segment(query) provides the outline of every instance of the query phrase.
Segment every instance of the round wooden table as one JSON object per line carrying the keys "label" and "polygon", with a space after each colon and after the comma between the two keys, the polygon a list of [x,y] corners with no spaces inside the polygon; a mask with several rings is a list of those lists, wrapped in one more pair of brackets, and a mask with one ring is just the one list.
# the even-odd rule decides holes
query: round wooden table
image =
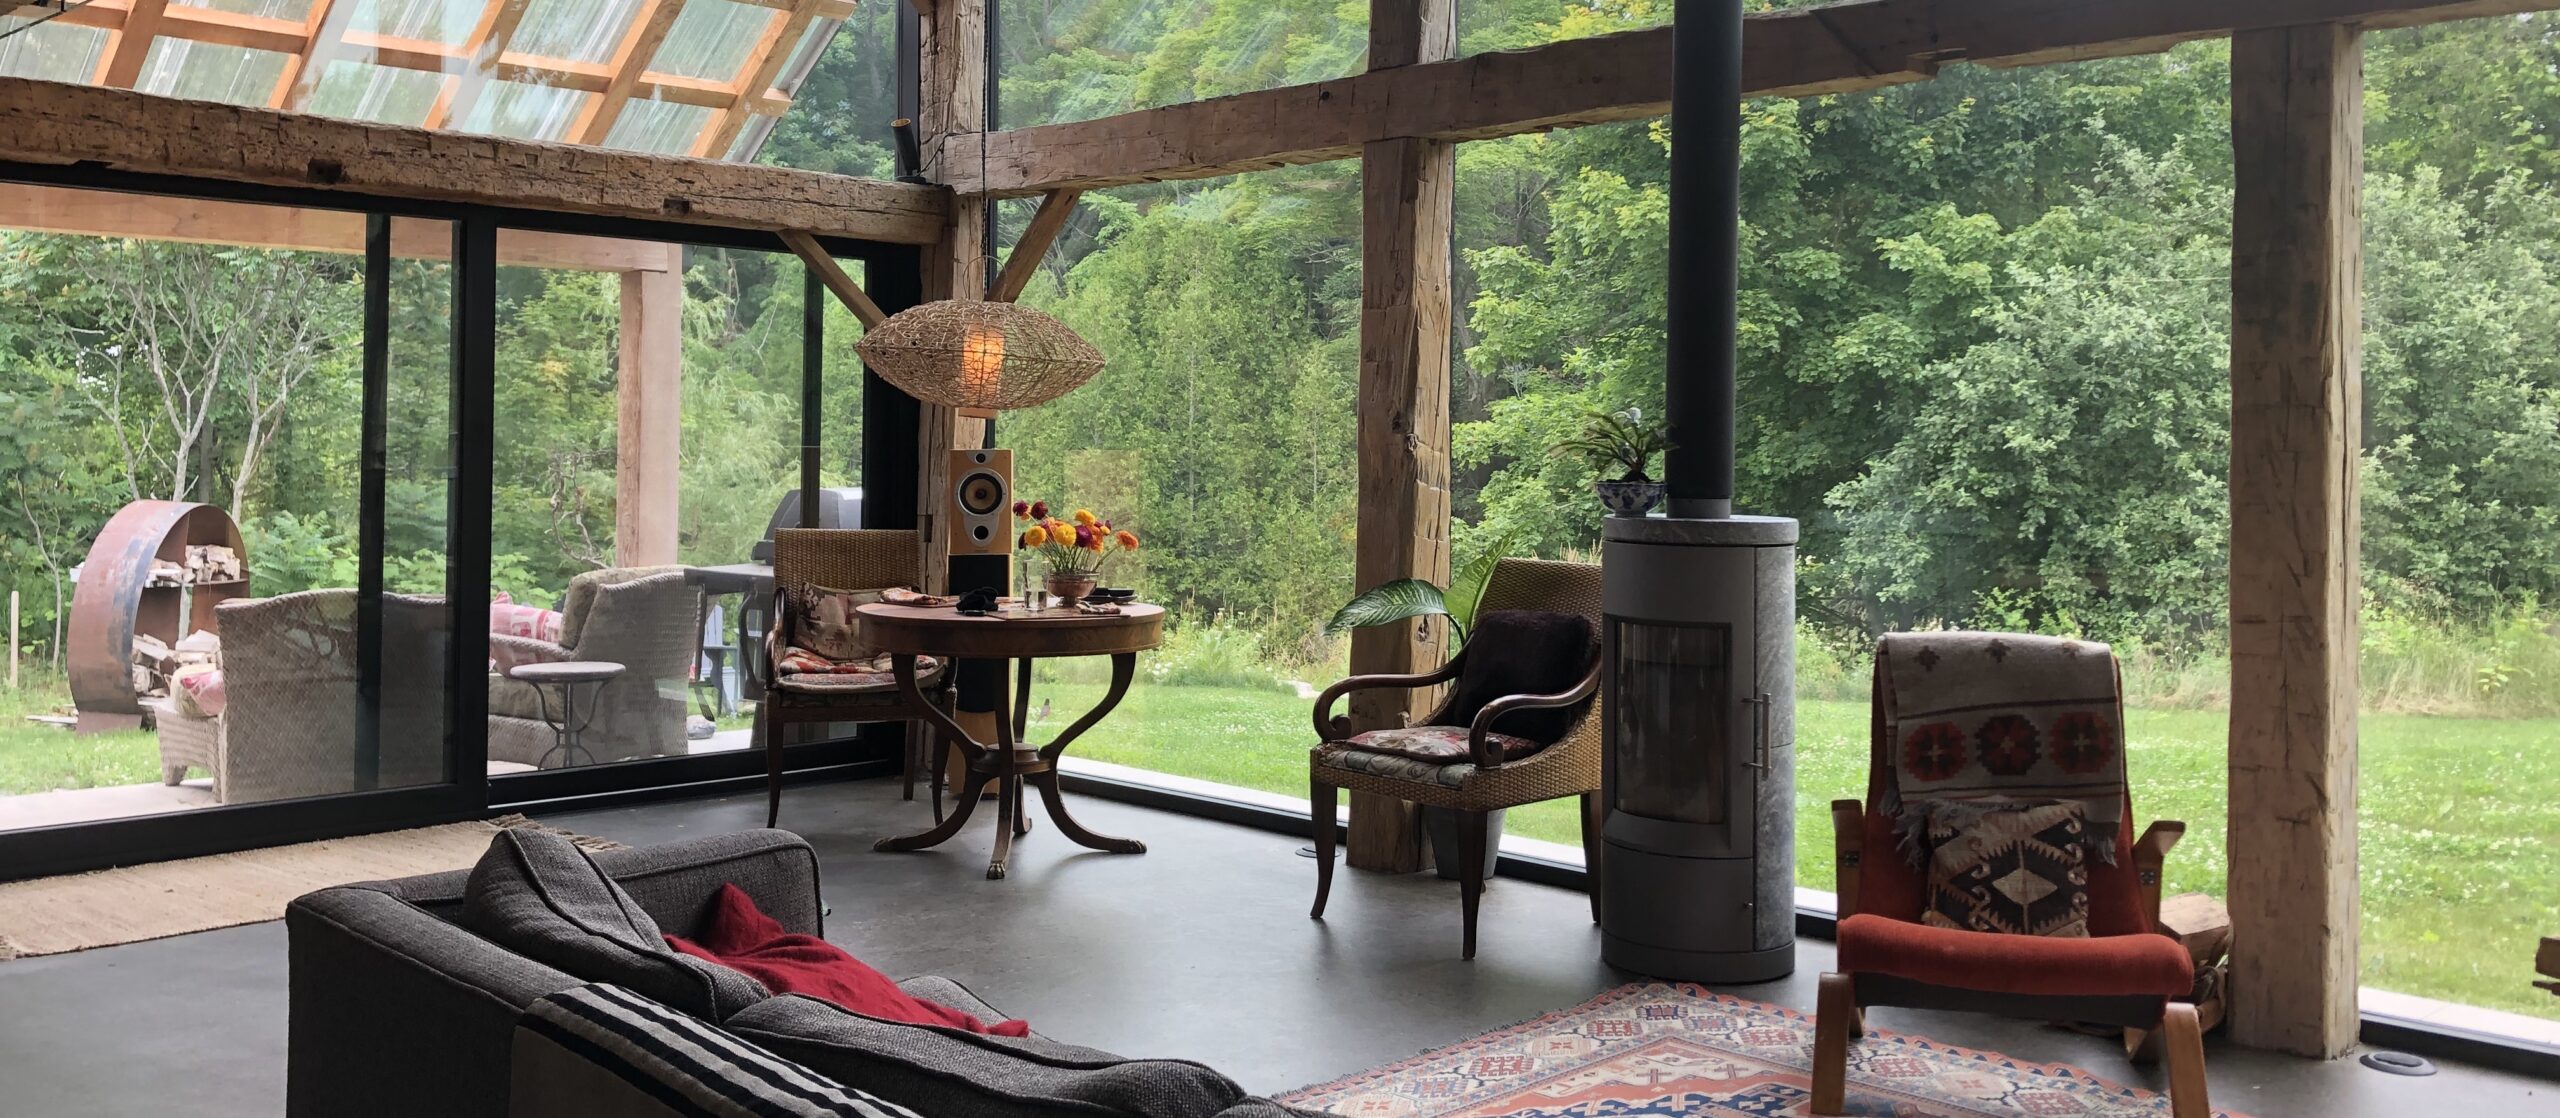
{"label": "round wooden table", "polygon": [[[1038,788],[1050,818],[1068,839],[1089,848],[1115,853],[1144,853],[1143,842],[1096,834],[1075,821],[1063,803],[1056,761],[1069,745],[1119,704],[1132,681],[1137,653],[1160,644],[1164,611],[1157,605],[1123,603],[1117,616],[1052,609],[1029,615],[963,616],[949,606],[925,607],[873,603],[856,610],[860,641],[889,655],[899,691],[969,759],[955,811],[930,831],[879,840],[877,851],[905,851],[929,848],[948,840],[966,824],[987,785],[996,785],[998,813],[994,850],[986,877],[1005,878],[1013,838],[1030,830],[1025,786]],[[1031,670],[1037,658],[1110,655],[1112,679],[1102,701],[1045,746],[1034,748],[1021,740],[1027,731]],[[919,692],[915,671],[919,654],[954,660],[1017,661],[1016,695],[1008,702],[1006,674],[999,671],[996,700],[998,741],[993,746],[981,742]]]}

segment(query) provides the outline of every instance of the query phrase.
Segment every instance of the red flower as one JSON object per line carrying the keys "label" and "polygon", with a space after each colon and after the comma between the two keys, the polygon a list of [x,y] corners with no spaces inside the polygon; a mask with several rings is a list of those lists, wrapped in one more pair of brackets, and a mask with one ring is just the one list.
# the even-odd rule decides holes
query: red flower
{"label": "red flower", "polygon": [[2040,756],[2038,737],[2034,724],[2021,715],[2009,714],[1989,718],[1976,733],[1980,761],[1987,770],[1999,776],[2019,776],[2029,771]]}
{"label": "red flower", "polygon": [[2064,714],[2055,720],[2052,732],[2054,738],[2053,759],[2065,773],[2082,774],[2095,772],[2107,765],[2115,753],[2114,737],[2095,712],[2078,711]]}
{"label": "red flower", "polygon": [[1036,520],[1045,520],[1048,516],[1049,510],[1045,501],[1034,501],[1029,507],[1029,515]]}
{"label": "red flower", "polygon": [[1095,527],[1088,525],[1078,524],[1075,528],[1075,535],[1077,546],[1090,548],[1095,538]]}
{"label": "red flower", "polygon": [[1921,726],[1907,735],[1904,744],[1904,769],[1922,781],[1946,780],[1966,767],[1967,755],[1962,733],[1954,723],[1941,722]]}
{"label": "red flower", "polygon": [[1012,504],[1012,513],[1019,519],[1031,516],[1029,502],[1018,500]]}

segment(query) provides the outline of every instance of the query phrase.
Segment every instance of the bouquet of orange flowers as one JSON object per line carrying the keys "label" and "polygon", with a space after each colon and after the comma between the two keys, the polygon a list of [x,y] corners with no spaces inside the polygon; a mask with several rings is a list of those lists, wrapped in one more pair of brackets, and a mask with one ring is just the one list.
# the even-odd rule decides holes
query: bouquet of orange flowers
{"label": "bouquet of orange flowers", "polygon": [[1109,520],[1099,518],[1090,509],[1076,509],[1065,519],[1053,518],[1045,501],[1017,501],[1012,508],[1017,520],[1027,524],[1018,541],[1023,549],[1035,551],[1047,562],[1051,575],[1096,575],[1107,557],[1114,553],[1139,549],[1139,539],[1132,531],[1116,529]]}

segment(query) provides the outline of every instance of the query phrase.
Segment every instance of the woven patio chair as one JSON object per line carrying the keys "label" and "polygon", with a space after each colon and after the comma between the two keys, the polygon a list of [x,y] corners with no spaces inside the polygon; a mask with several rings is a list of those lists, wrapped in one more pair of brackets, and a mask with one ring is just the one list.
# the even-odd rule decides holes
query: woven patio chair
{"label": "woven patio chair", "polygon": [[[795,723],[906,722],[903,797],[913,800],[917,775],[927,765],[926,752],[939,744],[915,706],[901,694],[889,672],[842,675],[780,675],[775,664],[786,648],[793,647],[794,607],[809,586],[849,591],[919,586],[922,561],[922,534],[911,530],[841,529],[785,529],[776,531],[773,544],[774,598],[763,646],[748,651],[749,685],[759,689],[753,736],[768,758],[768,827],[778,823],[785,750],[774,728]],[[928,702],[950,709],[949,665],[937,662],[930,672],[919,670],[919,685]],[[936,822],[943,817],[938,771],[930,789]]]}
{"label": "woven patio chair", "polygon": [[[679,565],[595,569],[573,576],[561,603],[562,629],[560,642],[493,633],[489,644],[519,664],[581,660],[620,663],[625,672],[595,690],[590,720],[581,735],[584,764],[685,754],[686,687],[699,650],[703,597]],[[572,763],[570,752],[561,750],[545,709],[558,707],[533,684],[494,672],[489,676],[489,759],[558,768]]]}
{"label": "woven patio chair", "polygon": [[[1602,747],[1598,697],[1600,666],[1597,638],[1601,625],[1601,569],[1594,565],[1506,557],[1498,563],[1478,605],[1479,624],[1496,610],[1577,614],[1589,620],[1592,640],[1585,669],[1572,686],[1551,693],[1509,695],[1488,703],[1464,726],[1449,725],[1455,690],[1421,724],[1465,736],[1465,756],[1447,764],[1357,750],[1349,719],[1331,714],[1335,702],[1352,691],[1376,688],[1420,689],[1462,679],[1474,647],[1463,649],[1437,670],[1426,674],[1354,676],[1328,687],[1316,701],[1313,720],[1321,743],[1311,751],[1310,821],[1315,839],[1318,886],[1311,917],[1321,920],[1332,883],[1339,788],[1455,810],[1459,817],[1464,957],[1475,956],[1478,908],[1484,885],[1486,818],[1488,812],[1569,796],[1580,796],[1585,865],[1596,870],[1599,853],[1598,791],[1601,785]],[[1505,761],[1496,719],[1527,710],[1581,707],[1561,737],[1524,757]],[[1594,919],[1599,908],[1596,871],[1590,876]]]}
{"label": "woven patio chair", "polygon": [[[2177,999],[2194,991],[2189,949],[2157,929],[2163,862],[2185,824],[2158,820],[2135,839],[2130,787],[2124,772],[2120,669],[2106,644],[2022,634],[1933,632],[1888,634],[1876,648],[1868,799],[1832,801],[1838,868],[1837,967],[1819,978],[1810,1113],[1844,1114],[1848,1050],[1864,1029],[1863,1008],[1890,1006],[1982,1012],[2027,1019],[2123,1025],[2127,1052],[2140,1062],[2166,1053],[2174,1118],[2208,1118],[2198,1009]],[[2086,884],[2080,901],[2049,883],[2075,874]],[[2040,860],[2076,849],[2082,864],[2056,870]],[[2036,815],[2077,801],[2068,821],[2049,824]],[[1965,824],[2006,810],[2015,823]],[[1933,890],[1926,862],[1946,878]]]}
{"label": "woven patio chair", "polygon": [[[356,592],[341,587],[225,602],[216,607],[227,705],[217,717],[184,716],[169,699],[152,702],[163,743],[164,780],[175,785],[192,766],[207,770],[217,804],[244,803],[357,791],[356,750],[362,712],[358,691]],[[445,778],[444,689],[447,612],[442,598],[383,594],[383,673],[378,764],[372,787],[391,788],[442,782]]]}

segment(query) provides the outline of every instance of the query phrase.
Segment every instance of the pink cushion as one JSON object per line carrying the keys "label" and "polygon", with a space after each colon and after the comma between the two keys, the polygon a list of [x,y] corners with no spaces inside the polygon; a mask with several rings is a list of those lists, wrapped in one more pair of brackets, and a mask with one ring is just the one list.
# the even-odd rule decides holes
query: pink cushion
{"label": "pink cushion", "polygon": [[207,718],[221,717],[227,704],[223,672],[218,668],[191,668],[180,670],[173,680],[178,686],[182,705],[188,712]]}
{"label": "pink cushion", "polygon": [[[564,629],[564,615],[557,611],[513,603],[510,593],[501,592],[492,599],[490,610],[490,633],[498,635],[536,639],[556,644],[561,640]],[[489,661],[490,670],[502,674],[516,665],[518,658],[499,646],[493,644]]]}

